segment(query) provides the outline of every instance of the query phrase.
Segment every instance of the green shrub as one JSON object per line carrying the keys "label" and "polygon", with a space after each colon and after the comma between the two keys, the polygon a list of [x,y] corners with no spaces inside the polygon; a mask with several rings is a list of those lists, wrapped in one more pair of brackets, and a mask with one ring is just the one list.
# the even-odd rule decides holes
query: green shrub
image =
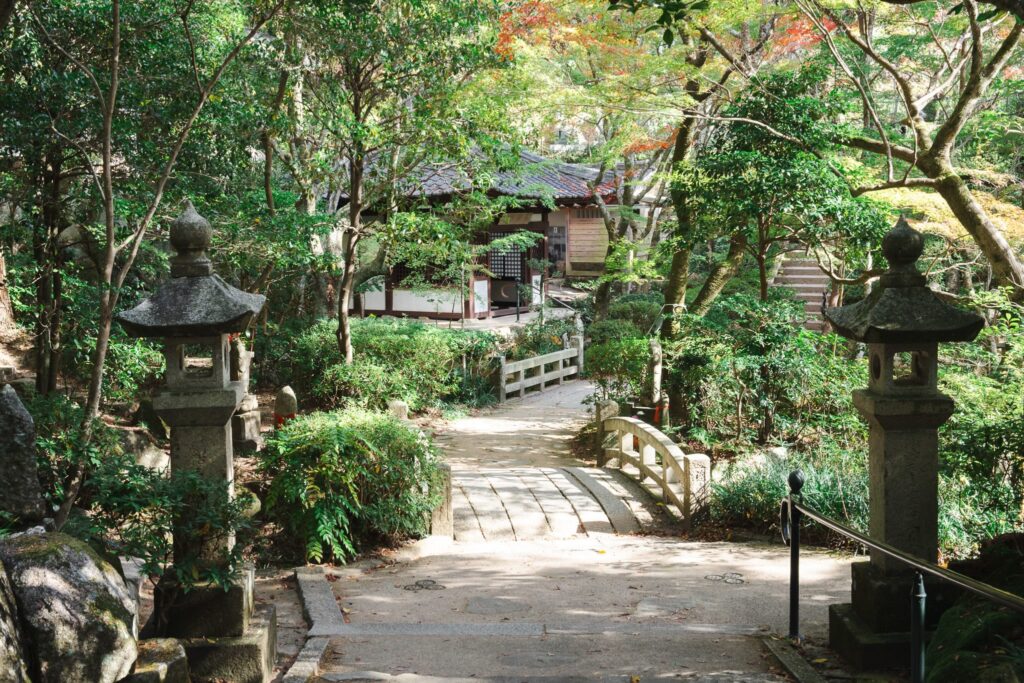
{"label": "green shrub", "polygon": [[607,319],[594,322],[586,330],[592,344],[601,344],[619,339],[641,338],[645,334],[634,323],[628,320],[616,319]]}
{"label": "green shrub", "polygon": [[650,347],[647,339],[618,339],[600,344],[595,344],[586,349],[585,362],[585,369],[587,377],[596,383],[603,397],[621,401],[639,396],[647,380]]}
{"label": "green shrub", "polygon": [[416,321],[386,318],[354,319],[352,328],[356,367],[345,369],[337,347],[335,320],[324,319],[296,335],[277,334],[287,340],[263,341],[261,345],[275,356],[260,361],[262,367],[273,366],[273,372],[260,371],[261,380],[272,376],[276,384],[291,384],[301,397],[313,397],[319,407],[333,408],[347,406],[382,407],[391,398],[399,397],[408,401],[414,410],[448,401],[476,400],[486,402],[487,396],[480,396],[480,383],[472,380],[491,373],[490,363],[498,348],[498,338],[492,333],[445,328]]}
{"label": "green shrub", "polygon": [[406,401],[412,406],[420,406],[420,397],[412,383],[408,382],[403,373],[397,373],[382,365],[361,359],[357,359],[351,365],[339,364],[328,367],[313,387],[312,393],[320,405],[329,409],[344,407],[355,407],[385,410],[389,401],[399,398]]}
{"label": "green shrub", "polygon": [[[767,533],[778,532],[779,508],[781,501],[788,493],[787,479],[791,471],[800,468],[806,477],[802,492],[806,503],[823,513],[860,531],[867,532],[868,508],[866,459],[862,453],[845,451],[832,444],[825,444],[813,453],[800,453],[784,458],[767,455],[757,459],[743,458],[727,465],[721,478],[713,484],[709,508],[711,516],[717,521],[730,525],[752,527]],[[828,531],[808,523],[808,540],[837,540]]]}
{"label": "green shrub", "polygon": [[557,318],[548,316],[542,321],[538,319],[533,320],[520,327],[513,329],[511,346],[506,353],[506,358],[510,361],[518,360],[561,350],[563,346],[563,335],[567,335],[571,338],[577,333],[572,318]]}
{"label": "green shrub", "polygon": [[638,302],[655,303],[660,306],[665,303],[664,293],[658,291],[653,291],[649,292],[638,292],[629,294],[625,294],[614,299],[613,304]]}
{"label": "green shrub", "polygon": [[657,323],[662,311],[662,304],[652,300],[634,300],[624,301],[620,299],[609,306],[608,319],[628,320],[645,334],[649,333]]}
{"label": "green shrub", "polygon": [[436,451],[426,437],[389,415],[353,409],[339,412],[315,413],[294,419],[272,435],[260,457],[260,470],[272,477],[267,502],[268,512],[304,544],[307,559],[315,562],[349,560],[369,541],[417,536],[427,532],[428,514],[439,502],[439,471]]}

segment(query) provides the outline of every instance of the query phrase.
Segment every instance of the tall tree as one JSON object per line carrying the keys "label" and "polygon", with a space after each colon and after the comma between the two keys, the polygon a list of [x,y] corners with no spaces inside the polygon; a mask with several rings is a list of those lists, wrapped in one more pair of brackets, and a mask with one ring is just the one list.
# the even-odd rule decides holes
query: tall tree
{"label": "tall tree", "polygon": [[303,136],[304,141],[319,140],[320,176],[345,204],[345,218],[337,222],[341,235],[341,270],[337,295],[338,345],[345,362],[353,361],[350,319],[350,304],[357,282],[359,244],[374,230],[374,222],[367,219],[367,212],[382,215],[394,208],[398,192],[409,187],[409,180],[422,163],[470,153],[472,124],[460,109],[459,98],[476,74],[499,63],[494,48],[498,5],[495,0],[414,1],[410,0],[359,0],[334,6],[321,6],[309,9],[305,45],[314,63],[306,80],[308,99],[303,102],[312,133]]}
{"label": "tall tree", "polygon": [[[84,238],[93,257],[98,298],[98,324],[82,427],[86,443],[102,404],[104,368],[109,347],[112,321],[122,290],[147,232],[156,217],[183,150],[226,70],[285,2],[209,6],[154,0],[124,5],[118,0],[93,4],[56,0],[28,3],[17,10],[18,33],[9,41],[18,48],[15,60],[4,64],[5,81],[16,83],[21,94],[29,95],[28,101],[18,101],[18,92],[6,93],[3,138],[18,143],[4,151],[15,165],[38,158],[33,168],[50,179],[46,186],[53,191],[41,200],[42,222],[47,229],[38,257],[45,266],[58,257],[55,234],[62,227],[63,191],[70,178],[84,179],[82,200],[91,204],[97,225],[87,225]],[[65,522],[86,471],[82,462],[69,484],[69,493],[57,516],[58,527]],[[35,107],[29,127],[13,122],[26,114],[19,107]]]}
{"label": "tall tree", "polygon": [[[1017,52],[1024,30],[1024,24],[996,11],[981,13],[976,0],[925,6],[912,3],[889,11],[888,34],[879,40],[870,29],[874,22],[857,21],[867,10],[842,11],[813,0],[795,0],[798,7],[813,22],[845,80],[858,92],[865,120],[871,122],[871,130],[837,135],[838,143],[879,156],[883,161],[882,180],[863,183],[855,189],[856,195],[896,187],[930,188],[940,194],[987,258],[999,283],[1013,287],[1016,300],[1024,299],[1024,262],[975,196],[972,183],[985,174],[962,166],[957,159],[958,140],[968,122],[983,108],[996,80]],[[869,80],[857,77],[859,67],[840,46],[841,41],[855,50],[874,71]],[[881,106],[889,85],[903,114],[894,122]],[[914,43],[914,49],[907,49],[908,40]]]}

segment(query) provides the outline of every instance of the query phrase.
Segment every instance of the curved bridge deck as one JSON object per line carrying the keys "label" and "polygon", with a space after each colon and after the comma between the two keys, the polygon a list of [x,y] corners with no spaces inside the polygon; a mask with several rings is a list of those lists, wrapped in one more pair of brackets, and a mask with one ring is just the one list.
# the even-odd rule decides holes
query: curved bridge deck
{"label": "curved bridge deck", "polygon": [[[590,415],[582,400],[593,390],[586,382],[577,381],[453,422],[435,437],[452,469],[455,541],[437,536],[409,546],[387,560],[333,571],[332,596],[343,614],[334,630],[318,634],[331,640],[319,682],[354,681],[537,683],[682,679],[702,683],[785,682],[767,655],[760,638],[785,627],[789,553],[781,545],[692,542],[671,534],[649,533],[671,522],[660,502],[619,469],[591,467],[572,457],[573,438]],[[808,552],[802,563],[805,634],[817,637],[825,631],[827,603],[847,599],[849,567],[832,557]]]}

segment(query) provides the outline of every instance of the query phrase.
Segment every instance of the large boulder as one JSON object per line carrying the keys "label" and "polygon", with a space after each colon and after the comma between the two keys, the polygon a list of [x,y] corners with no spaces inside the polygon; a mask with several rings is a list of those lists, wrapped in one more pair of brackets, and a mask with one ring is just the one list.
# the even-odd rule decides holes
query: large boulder
{"label": "large boulder", "polygon": [[2,565],[0,565],[0,683],[29,683],[30,679],[20,636],[17,607],[9,579]]}
{"label": "large boulder", "polygon": [[0,511],[16,517],[26,527],[43,519],[44,507],[42,493],[37,474],[34,422],[13,388],[8,383],[0,391]]}
{"label": "large boulder", "polygon": [[36,683],[113,683],[129,674],[136,659],[137,646],[133,631],[134,619],[132,598],[120,574],[86,543],[60,533],[23,534],[0,542],[0,560],[6,567],[21,620],[23,641],[32,677]]}

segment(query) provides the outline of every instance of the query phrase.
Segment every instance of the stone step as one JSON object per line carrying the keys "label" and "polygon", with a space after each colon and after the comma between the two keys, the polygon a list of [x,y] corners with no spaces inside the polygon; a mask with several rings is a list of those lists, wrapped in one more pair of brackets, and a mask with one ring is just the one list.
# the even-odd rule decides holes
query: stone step
{"label": "stone step", "polygon": [[779,280],[803,281],[829,283],[830,279],[826,274],[819,272],[783,270],[782,269],[776,279]]}
{"label": "stone step", "polygon": [[785,283],[784,286],[789,288],[795,292],[806,292],[816,294],[820,294],[828,289],[819,285],[815,285],[811,283]]}
{"label": "stone step", "polygon": [[789,279],[803,279],[828,282],[829,280],[828,276],[817,269],[787,269],[781,269],[776,279],[786,278]]}

